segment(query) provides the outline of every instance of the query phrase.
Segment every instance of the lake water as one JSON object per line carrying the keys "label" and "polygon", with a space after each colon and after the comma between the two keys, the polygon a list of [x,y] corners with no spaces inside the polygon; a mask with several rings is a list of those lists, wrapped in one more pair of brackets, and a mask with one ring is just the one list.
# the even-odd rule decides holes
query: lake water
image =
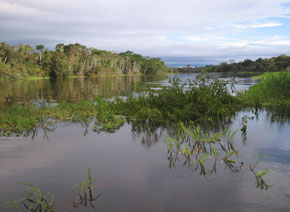
{"label": "lake water", "polygon": [[[159,128],[155,132],[133,131],[130,124],[126,124],[114,133],[94,133],[89,125],[87,134],[85,128],[76,124],[66,123],[59,123],[48,133],[40,129],[35,137],[0,137],[0,212],[16,211],[16,209],[8,208],[6,203],[11,199],[21,199],[26,188],[21,182],[30,182],[44,193],[48,191],[54,193],[56,211],[127,211],[142,211],[146,212],[157,211],[196,211],[205,212],[218,211],[222,212],[241,211],[290,211],[290,129],[288,112],[281,110],[268,111],[260,110],[257,115],[252,111],[241,111],[232,120],[228,127],[234,130],[241,127],[241,120],[244,114],[254,118],[249,120],[247,134],[243,136],[240,131],[235,135],[233,146],[242,152],[238,160],[244,164],[239,172],[234,172],[227,168],[222,161],[217,161],[216,173],[200,175],[200,169],[195,170],[194,166],[190,167],[182,165],[182,157],[176,163],[175,167],[171,167],[167,156],[167,136],[173,137],[174,131],[171,127]],[[139,83],[149,85],[168,85],[168,79],[173,76],[148,77],[141,76],[83,79],[71,79],[54,82],[47,80],[0,82],[0,97],[3,103],[8,96],[14,96],[17,101],[41,101],[48,99],[55,102],[66,99],[76,100],[80,98],[98,95],[108,98],[115,96],[126,96],[135,91]],[[78,189],[73,187],[87,177],[90,166],[92,171],[93,184],[96,188],[95,195],[100,197],[94,202],[95,210],[90,206],[73,208],[73,200],[78,198]],[[250,165],[255,163],[259,154],[265,151],[261,162],[257,165],[257,170],[271,169],[270,173],[264,177],[266,183],[271,186],[268,190],[256,188],[256,178],[250,170]],[[257,82],[248,77],[236,77],[238,90],[246,89]],[[177,75],[183,81],[195,77],[194,74]],[[217,132],[226,126],[218,125],[205,130]],[[230,76],[218,76],[223,79],[230,79]]]}

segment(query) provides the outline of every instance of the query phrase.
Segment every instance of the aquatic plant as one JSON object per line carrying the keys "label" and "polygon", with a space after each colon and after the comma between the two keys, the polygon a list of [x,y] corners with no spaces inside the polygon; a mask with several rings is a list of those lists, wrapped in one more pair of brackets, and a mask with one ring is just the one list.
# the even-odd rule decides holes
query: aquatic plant
{"label": "aquatic plant", "polygon": [[242,117],[242,121],[241,125],[242,123],[242,127],[241,130],[243,134],[244,132],[244,135],[247,131],[247,126],[248,120],[251,118],[247,115],[245,115]]}
{"label": "aquatic plant", "polygon": [[[216,165],[217,159],[224,163],[227,168],[234,172],[239,171],[243,163],[239,163],[230,157],[238,157],[239,151],[235,149],[232,143],[232,139],[233,139],[238,130],[237,130],[232,133],[230,129],[227,129],[220,133],[209,134],[202,132],[199,126],[193,127],[188,126],[187,128],[183,123],[179,123],[177,132],[175,138],[168,138],[167,157],[169,161],[169,167],[175,167],[176,162],[182,159],[180,156],[184,157],[183,166],[187,165],[187,167],[196,170],[200,169],[200,174],[205,176],[208,173],[216,173]],[[206,161],[210,160],[214,158],[214,162],[209,164],[212,165],[210,169],[206,171]]]}
{"label": "aquatic plant", "polygon": [[29,187],[29,193],[23,197],[23,199],[16,201],[17,200],[12,200],[11,202],[11,206],[15,208],[20,212],[24,212],[18,204],[18,202],[21,202],[24,208],[31,212],[54,212],[53,206],[54,200],[54,199],[53,195],[49,192],[45,193],[46,194],[41,193],[40,189],[38,189],[30,183],[27,182],[23,184]]}
{"label": "aquatic plant", "polygon": [[[24,185],[28,186],[30,192],[26,192],[23,198],[19,200],[11,200],[10,206],[14,208],[20,212],[26,211],[33,212],[55,212],[57,211],[54,206],[54,198],[53,194],[49,192],[43,193],[37,188],[30,183],[26,182]],[[75,209],[80,206],[87,206],[88,203],[90,203],[91,207],[94,208],[93,202],[97,200],[101,195],[101,193],[95,195],[94,191],[99,187],[104,187],[109,185],[112,183],[107,183],[93,187],[93,181],[92,177],[91,168],[88,168],[88,178],[84,180],[79,184],[74,187],[79,187],[78,195],[78,199],[74,200],[72,205]]]}
{"label": "aquatic plant", "polygon": [[261,189],[265,189],[267,190],[270,186],[266,184],[266,183],[263,178],[263,177],[267,175],[270,171],[271,170],[267,169],[263,171],[257,171],[256,173],[255,169],[257,165],[258,165],[262,158],[264,154],[264,150],[257,158],[257,160],[255,164],[253,165],[252,163],[250,166],[250,170],[254,175],[256,178],[256,187]]}
{"label": "aquatic plant", "polygon": [[177,78],[171,79],[171,86],[165,87],[159,90],[155,90],[148,88],[140,91],[136,97],[132,96],[126,99],[117,98],[112,100],[107,100],[97,97],[91,100],[83,100],[74,103],[70,102],[61,102],[56,105],[51,105],[40,107],[31,104],[23,105],[16,105],[4,107],[0,111],[0,133],[3,135],[9,135],[13,133],[21,134],[25,131],[30,131],[44,125],[51,125],[58,121],[67,121],[75,123],[80,123],[87,127],[89,123],[94,122],[93,130],[97,132],[103,131],[112,132],[119,128],[127,121],[131,122],[134,129],[143,126],[154,129],[168,122],[175,123],[182,121],[185,122],[195,121],[196,123],[205,121],[210,122],[229,119],[239,108],[239,104],[229,92],[227,88],[227,83],[210,77],[203,72],[195,79],[182,84]]}
{"label": "aquatic plant", "polygon": [[177,77],[170,80],[171,85],[167,87],[163,87],[159,90],[151,89],[146,89],[140,92],[137,97],[130,97],[126,99],[116,99],[115,105],[123,115],[127,116],[129,120],[136,124],[148,122],[158,126],[164,124],[168,121],[175,123],[178,122],[188,122],[193,121],[198,122],[207,121],[214,122],[212,121],[224,120],[231,116],[239,109],[239,105],[235,98],[229,93],[227,86],[229,82],[232,86],[235,81],[225,82],[211,77],[205,73],[202,73],[194,79],[183,83]]}
{"label": "aquatic plant", "polygon": [[89,168],[88,173],[88,182],[85,178],[80,184],[76,185],[76,187],[79,187],[78,198],[79,196],[78,200],[74,200],[73,203],[74,208],[76,208],[80,206],[80,205],[85,206],[87,206],[88,201],[93,209],[94,208],[96,207],[93,204],[94,201],[98,199],[101,195],[102,194],[98,194],[95,198],[93,191],[94,189],[92,185],[92,179],[91,168]]}

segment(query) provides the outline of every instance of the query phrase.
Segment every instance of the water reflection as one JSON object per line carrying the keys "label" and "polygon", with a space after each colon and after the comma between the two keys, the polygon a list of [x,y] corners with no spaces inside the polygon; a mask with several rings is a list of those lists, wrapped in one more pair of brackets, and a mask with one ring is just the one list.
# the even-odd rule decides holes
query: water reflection
{"label": "water reflection", "polygon": [[145,76],[143,75],[129,75],[127,76],[123,76],[87,78],[73,78],[52,80],[48,79],[34,80],[26,80],[4,81],[0,81],[0,103],[15,101],[16,102],[41,101],[45,100],[53,102],[57,101],[57,102],[66,100],[73,101],[77,101],[85,98],[89,99],[95,96],[101,96],[106,98],[110,98],[114,96],[127,96],[137,89],[139,84],[143,84],[147,82],[158,82],[166,79],[168,77],[164,75]]}
{"label": "water reflection", "polygon": [[[178,75],[153,75],[149,76],[139,75],[113,76],[90,78],[73,78],[52,80],[48,79],[28,80],[0,81],[0,103],[9,102],[26,102],[30,101],[35,102],[40,102],[47,101],[51,102],[70,101],[77,101],[85,98],[89,99],[95,96],[101,96],[105,98],[110,98],[116,96],[128,96],[138,89],[139,85],[156,86],[167,86],[171,83],[168,81],[174,77],[181,79],[181,83],[191,80],[196,77],[197,74],[180,74]],[[252,79],[250,74],[242,77],[238,76],[234,79],[238,82],[235,87],[237,91],[248,89],[252,85],[256,84],[259,80]],[[210,74],[214,76],[226,81],[231,80],[233,76],[232,74],[212,73]]]}

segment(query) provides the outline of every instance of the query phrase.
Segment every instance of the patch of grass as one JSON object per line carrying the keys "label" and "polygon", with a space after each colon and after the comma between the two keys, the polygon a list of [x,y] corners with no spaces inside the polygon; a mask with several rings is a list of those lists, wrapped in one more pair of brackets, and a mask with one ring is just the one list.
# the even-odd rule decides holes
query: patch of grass
{"label": "patch of grass", "polygon": [[144,123],[144,122],[149,121],[158,124],[168,121],[175,122],[179,122],[181,121],[186,122],[193,121],[198,122],[205,121],[213,121],[222,120],[234,114],[239,108],[238,102],[236,100],[230,93],[227,88],[227,82],[212,78],[207,75],[202,73],[193,80],[182,83],[179,79],[175,78],[171,81],[171,86],[165,87],[158,90],[152,89],[147,89],[141,92],[138,97],[131,97],[125,100],[117,99],[115,104],[122,112],[122,114],[127,116],[131,120]]}
{"label": "patch of grass", "polygon": [[272,106],[285,105],[290,106],[290,72],[279,72],[275,73],[268,73],[263,75],[262,78],[262,82],[251,87],[250,88],[250,89],[240,96],[242,102],[243,102],[248,105],[256,107],[263,106]]}

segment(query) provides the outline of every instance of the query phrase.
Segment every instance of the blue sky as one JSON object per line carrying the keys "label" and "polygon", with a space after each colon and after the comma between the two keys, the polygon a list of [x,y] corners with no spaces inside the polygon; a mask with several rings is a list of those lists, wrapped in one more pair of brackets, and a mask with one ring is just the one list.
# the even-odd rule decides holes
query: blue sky
{"label": "blue sky", "polygon": [[52,0],[48,1],[36,0],[0,0],[0,41],[12,44],[23,43],[33,45],[42,44],[51,49],[58,43],[81,43],[87,46],[119,52],[129,50],[151,57],[161,57],[169,64],[204,64],[217,63],[231,59],[238,61],[248,58],[253,59],[260,57],[270,57],[285,54],[290,54],[290,0],[215,0],[137,0],[61,0]]}

